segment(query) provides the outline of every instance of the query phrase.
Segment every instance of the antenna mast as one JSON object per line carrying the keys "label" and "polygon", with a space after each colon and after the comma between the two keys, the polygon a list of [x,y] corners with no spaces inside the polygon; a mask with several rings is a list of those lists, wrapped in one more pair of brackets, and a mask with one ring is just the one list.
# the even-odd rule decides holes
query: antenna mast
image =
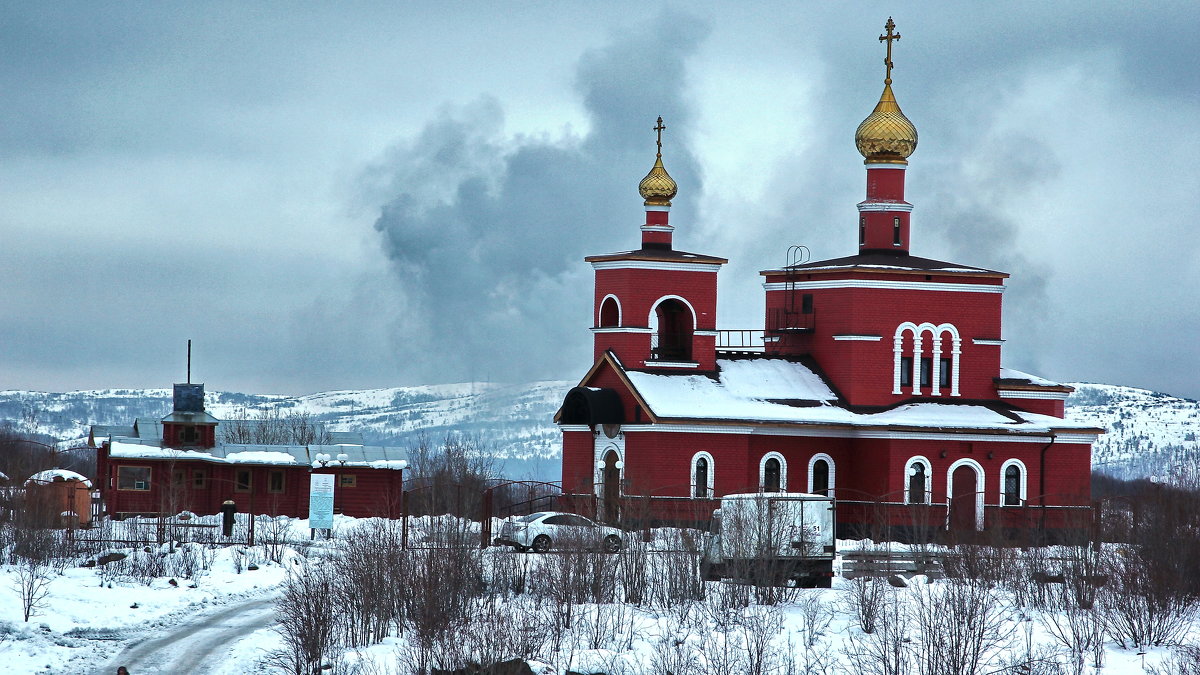
{"label": "antenna mast", "polygon": [[187,378],[186,382],[190,385],[191,375],[191,362],[192,344],[192,340],[188,338],[187,345]]}

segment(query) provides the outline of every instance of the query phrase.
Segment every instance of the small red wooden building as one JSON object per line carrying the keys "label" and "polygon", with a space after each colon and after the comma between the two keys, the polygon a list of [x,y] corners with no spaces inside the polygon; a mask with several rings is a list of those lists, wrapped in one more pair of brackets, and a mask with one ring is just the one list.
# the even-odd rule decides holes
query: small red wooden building
{"label": "small red wooden building", "polygon": [[253,445],[221,442],[220,421],[205,412],[203,384],[175,384],[172,412],[160,421],[139,419],[130,427],[93,427],[88,441],[97,449],[97,469],[105,512],[112,516],[171,514],[187,511],[203,515],[219,513],[223,502],[232,499],[240,512],[308,517],[310,476],[315,473],[335,474],[334,512],[359,517],[399,517],[407,452],[400,448],[364,445],[356,434],[334,434],[335,445]]}
{"label": "small red wooden building", "polygon": [[614,518],[634,504],[651,504],[651,518],[662,521],[712,510],[712,497],[750,490],[786,490],[835,494],[840,531],[845,535],[910,529],[1040,531],[1048,535],[1085,528],[1089,520],[1091,445],[1102,430],[1062,419],[1070,387],[1001,367],[1003,272],[911,255],[911,204],[904,199],[905,172],[917,140],[916,129],[900,110],[890,86],[892,25],[888,20],[888,76],[877,106],[858,128],[855,141],[866,165],[866,198],[857,205],[855,255],[813,262],[794,248],[785,267],[764,270],[765,310],[763,325],[750,330],[717,329],[717,274],[726,259],[675,250],[669,212],[677,187],[662,163],[660,117],[658,157],[639,189],[647,211],[639,249],[586,258],[595,270],[593,367],[566,396],[556,419],[563,433],[563,491],[593,496],[600,517]]}

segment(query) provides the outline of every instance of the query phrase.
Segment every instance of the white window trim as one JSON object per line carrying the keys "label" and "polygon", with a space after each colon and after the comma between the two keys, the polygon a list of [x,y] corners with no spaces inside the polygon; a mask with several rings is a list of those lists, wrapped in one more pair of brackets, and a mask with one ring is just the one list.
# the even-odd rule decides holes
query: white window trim
{"label": "white window trim", "polygon": [[959,397],[959,367],[961,351],[961,340],[958,330],[953,324],[947,323],[937,325],[927,322],[916,324],[912,322],[903,322],[896,329],[893,339],[894,365],[892,394],[899,395],[903,394],[901,383],[901,364],[904,353],[903,344],[905,334],[911,332],[913,336],[913,370],[911,388],[911,395],[922,395],[920,377],[921,359],[923,355],[923,337],[926,332],[931,335],[930,357],[932,369],[930,381],[930,396],[941,396],[940,378],[942,347],[942,335],[949,334],[951,338],[951,363],[950,396]]}
{"label": "white window trim", "polygon": [[960,467],[967,466],[975,470],[977,491],[975,497],[976,502],[975,517],[975,527],[976,531],[982,531],[984,526],[984,514],[986,482],[985,470],[980,463],[973,459],[963,458],[952,463],[947,470],[947,490],[946,494],[947,516],[946,527],[949,528],[950,506],[953,496],[953,474]]}
{"label": "white window trim", "polygon": [[781,453],[773,451],[767,453],[760,459],[759,468],[759,492],[765,490],[765,466],[768,460],[773,458],[778,460],[780,465],[780,483],[779,488],[781,492],[787,492],[787,461]]}
{"label": "white window trim", "polygon": [[[908,459],[904,468],[902,482],[903,503],[907,504],[932,504],[932,464],[925,456],[913,456]],[[925,486],[924,490],[926,499],[924,502],[910,502],[909,483],[909,471],[916,464],[922,464],[925,470]]]}
{"label": "white window trim", "polygon": [[697,313],[695,309],[687,299],[677,295],[666,295],[657,299],[652,305],[649,312],[647,326],[651,327],[652,332],[658,332],[659,330],[656,308],[665,301],[670,300],[677,300],[681,302],[688,308],[691,313],[693,321],[692,331],[697,330]]}
{"label": "white window trim", "polygon": [[625,447],[625,439],[621,437],[610,439],[602,434],[594,440],[593,475],[593,491],[598,499],[603,499],[603,471],[599,466],[605,456],[611,451],[616,453],[617,461],[622,463],[622,467],[618,469],[618,480],[623,482],[625,475],[624,461]]}
{"label": "white window trim", "polygon": [[1016,466],[1019,472],[1018,481],[1018,496],[1020,501],[1019,505],[1023,506],[1027,504],[1027,491],[1028,477],[1027,468],[1021,460],[1014,458],[1004,461],[1000,469],[999,484],[999,505],[1002,507],[1006,506],[1005,476],[1009,466]]}
{"label": "white window trim", "polygon": [[828,477],[828,494],[832,496],[835,492],[836,483],[835,481],[836,465],[832,457],[825,453],[817,453],[811,457],[808,464],[807,485],[807,493],[814,493],[814,470],[815,464],[818,460],[822,460],[826,461],[829,468]]}
{"label": "white window trim", "polygon": [[[614,294],[609,293],[603,298],[599,304],[597,309],[596,324],[596,328],[619,328],[623,326],[623,310],[619,298]],[[603,307],[610,297],[615,302],[618,310],[618,317],[616,326],[603,326],[602,321]]]}
{"label": "white window trim", "polygon": [[715,485],[715,462],[712,455],[705,451],[700,451],[693,455],[690,465],[690,489],[689,496],[694,497],[696,493],[697,481],[697,468],[698,460],[702,459],[706,460],[708,467],[706,485],[707,493],[710,497],[715,495],[714,487]]}

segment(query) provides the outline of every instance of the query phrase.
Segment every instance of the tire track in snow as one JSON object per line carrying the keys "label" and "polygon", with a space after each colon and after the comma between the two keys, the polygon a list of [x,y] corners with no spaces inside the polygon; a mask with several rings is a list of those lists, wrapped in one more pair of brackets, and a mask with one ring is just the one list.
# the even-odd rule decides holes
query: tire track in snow
{"label": "tire track in snow", "polygon": [[208,662],[214,657],[225,653],[239,640],[275,623],[274,607],[277,597],[273,595],[236,605],[178,626],[168,633],[127,647],[99,672],[105,675],[115,672],[118,666],[124,665],[133,673],[145,673],[196,674],[208,672],[214,664]]}

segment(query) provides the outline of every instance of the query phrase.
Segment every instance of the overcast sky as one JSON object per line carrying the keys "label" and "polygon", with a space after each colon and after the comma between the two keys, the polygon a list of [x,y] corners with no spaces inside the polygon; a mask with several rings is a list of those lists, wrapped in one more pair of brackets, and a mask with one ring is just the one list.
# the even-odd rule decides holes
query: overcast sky
{"label": "overcast sky", "polygon": [[902,36],[894,51],[896,98],[921,135],[908,172],[913,254],[1012,272],[1005,298],[1005,365],[1057,379],[1133,385],[1200,397],[1200,171],[1200,4],[1180,3],[827,3],[465,2],[443,3],[0,3],[0,390],[162,387],[184,378],[186,339],[194,339],[193,379],[220,390],[287,393],[471,380],[514,381],[579,377],[590,364],[592,273],[582,256],[636,247],[643,210],[636,185],[654,161],[653,119],[665,117],[664,162],[681,187],[672,214],[677,248],[730,258],[720,277],[719,328],[762,327],[761,269],[783,265],[788,245],[805,244],[818,259],[853,254],[865,173],[852,134],[880,96],[883,50],[877,39],[890,12]]}

